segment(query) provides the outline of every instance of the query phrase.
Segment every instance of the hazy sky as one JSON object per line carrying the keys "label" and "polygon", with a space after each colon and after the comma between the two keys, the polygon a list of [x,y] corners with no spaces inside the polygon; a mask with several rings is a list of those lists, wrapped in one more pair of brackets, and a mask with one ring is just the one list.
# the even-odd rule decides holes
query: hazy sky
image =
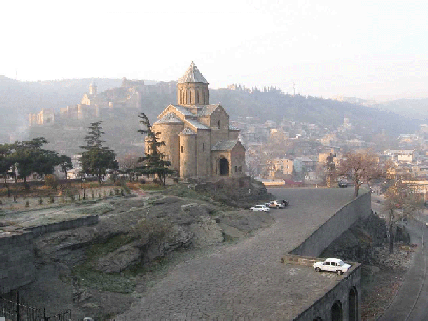
{"label": "hazy sky", "polygon": [[0,73],[12,78],[23,80],[39,80],[70,78],[99,77],[151,79],[164,81],[175,80],[181,76],[193,60],[213,88],[225,87],[233,82],[248,86],[278,86],[285,92],[292,92],[292,84],[296,82],[296,90],[304,95],[328,97],[339,95],[378,99],[409,97],[428,97],[428,1],[281,1],[221,0],[205,1],[197,0],[81,1],[20,1],[2,2],[0,66]]}

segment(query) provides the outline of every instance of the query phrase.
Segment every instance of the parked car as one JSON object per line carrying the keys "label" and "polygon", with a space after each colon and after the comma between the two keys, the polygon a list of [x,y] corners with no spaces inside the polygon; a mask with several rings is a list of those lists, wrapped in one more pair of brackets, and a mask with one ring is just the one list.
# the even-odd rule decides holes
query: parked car
{"label": "parked car", "polygon": [[250,208],[251,211],[262,211],[266,212],[270,211],[269,207],[267,207],[267,206],[263,204],[264,205],[256,205]]}
{"label": "parked car", "polygon": [[351,267],[352,266],[348,264],[337,258],[328,258],[324,261],[314,262],[313,266],[316,272],[327,271],[334,272],[340,275],[348,271]]}
{"label": "parked car", "polygon": [[277,208],[275,209],[283,208],[285,207],[283,203],[279,201],[275,200],[274,200],[270,202],[268,206],[270,208]]}
{"label": "parked car", "polygon": [[342,188],[347,188],[348,186],[347,182],[341,181],[339,181],[338,184],[339,187]]}
{"label": "parked car", "polygon": [[284,200],[274,200],[269,203],[267,203],[269,208],[275,208],[277,209],[286,207],[288,205],[288,201]]}

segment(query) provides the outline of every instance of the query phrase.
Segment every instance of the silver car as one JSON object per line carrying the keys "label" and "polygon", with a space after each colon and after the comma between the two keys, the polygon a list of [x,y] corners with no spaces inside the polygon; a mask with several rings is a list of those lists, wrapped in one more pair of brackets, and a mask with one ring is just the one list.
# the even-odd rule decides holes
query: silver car
{"label": "silver car", "polygon": [[251,211],[262,211],[267,212],[271,210],[265,205],[256,205],[250,208]]}

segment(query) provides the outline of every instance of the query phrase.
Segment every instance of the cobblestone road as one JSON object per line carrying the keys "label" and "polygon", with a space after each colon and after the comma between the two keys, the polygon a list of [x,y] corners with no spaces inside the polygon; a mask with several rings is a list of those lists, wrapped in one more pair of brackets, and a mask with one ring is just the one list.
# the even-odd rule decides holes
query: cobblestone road
{"label": "cobblestone road", "polygon": [[238,243],[215,248],[207,254],[179,264],[162,280],[146,293],[144,297],[126,313],[116,318],[116,320],[278,320],[290,320],[308,306],[328,288],[338,280],[336,274],[314,273],[310,267],[296,266],[287,266],[280,263],[281,256],[298,245],[340,208],[351,200],[353,189],[272,189],[271,191],[279,199],[288,199],[291,205],[284,209],[270,211],[276,221],[271,227],[257,232],[255,236]]}

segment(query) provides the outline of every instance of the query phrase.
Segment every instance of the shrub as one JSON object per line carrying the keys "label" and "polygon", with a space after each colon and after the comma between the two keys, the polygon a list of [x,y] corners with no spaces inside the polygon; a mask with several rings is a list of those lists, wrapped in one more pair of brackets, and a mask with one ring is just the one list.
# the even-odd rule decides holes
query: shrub
{"label": "shrub", "polygon": [[154,219],[146,220],[148,219],[143,219],[135,226],[133,232],[131,233],[133,237],[140,238],[146,238],[152,241],[156,239],[158,240],[167,238],[172,232],[172,226],[169,222],[158,219]]}
{"label": "shrub", "polygon": [[55,175],[51,174],[47,174],[49,175],[45,175],[45,177],[44,181],[46,186],[51,187],[51,188],[56,190],[58,186],[58,179]]}

